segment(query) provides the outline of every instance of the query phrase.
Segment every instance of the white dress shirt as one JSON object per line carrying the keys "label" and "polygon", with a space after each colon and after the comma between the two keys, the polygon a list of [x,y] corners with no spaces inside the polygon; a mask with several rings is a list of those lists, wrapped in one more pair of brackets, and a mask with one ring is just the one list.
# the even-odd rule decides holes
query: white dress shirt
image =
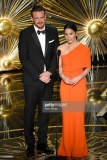
{"label": "white dress shirt", "polygon": [[[39,30],[34,24],[34,28],[36,32],[41,46],[43,54],[44,57],[45,55],[45,42],[46,44],[45,40],[46,42],[45,38],[45,34],[40,33],[39,35],[37,32]],[[44,64],[44,71],[46,71],[46,66]],[[41,30],[45,30],[45,25],[44,28]]]}

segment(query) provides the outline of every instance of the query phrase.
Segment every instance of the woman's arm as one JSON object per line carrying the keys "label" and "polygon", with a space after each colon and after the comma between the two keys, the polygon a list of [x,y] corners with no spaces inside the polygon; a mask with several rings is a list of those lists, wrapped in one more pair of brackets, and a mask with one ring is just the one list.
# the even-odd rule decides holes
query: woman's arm
{"label": "woman's arm", "polygon": [[92,68],[85,68],[82,73],[78,76],[74,77],[70,80],[70,84],[72,85],[76,85],[80,80],[88,74],[91,69]]}
{"label": "woman's arm", "polygon": [[62,62],[61,55],[59,58],[59,74],[62,79],[66,84],[70,84],[70,78],[64,75],[63,71]]}

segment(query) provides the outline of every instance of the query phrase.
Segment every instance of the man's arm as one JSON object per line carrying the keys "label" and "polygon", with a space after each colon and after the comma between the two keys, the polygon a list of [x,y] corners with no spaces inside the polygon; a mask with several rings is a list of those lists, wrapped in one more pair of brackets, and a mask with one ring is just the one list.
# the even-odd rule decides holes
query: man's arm
{"label": "man's arm", "polygon": [[21,30],[19,37],[19,42],[18,46],[19,50],[19,58],[22,65],[22,66],[31,77],[34,81],[38,80],[39,78],[39,76],[40,72],[38,68],[35,69],[35,67],[31,62],[29,59],[28,54],[28,47],[26,37]]}

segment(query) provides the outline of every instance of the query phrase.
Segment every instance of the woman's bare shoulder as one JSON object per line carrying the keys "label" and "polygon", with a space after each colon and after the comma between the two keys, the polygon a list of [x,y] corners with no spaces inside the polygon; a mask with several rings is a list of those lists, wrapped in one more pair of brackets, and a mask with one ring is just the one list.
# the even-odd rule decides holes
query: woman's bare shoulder
{"label": "woman's bare shoulder", "polygon": [[65,42],[64,44],[63,44],[59,46],[58,46],[57,50],[60,50],[62,54],[65,48],[66,44]]}

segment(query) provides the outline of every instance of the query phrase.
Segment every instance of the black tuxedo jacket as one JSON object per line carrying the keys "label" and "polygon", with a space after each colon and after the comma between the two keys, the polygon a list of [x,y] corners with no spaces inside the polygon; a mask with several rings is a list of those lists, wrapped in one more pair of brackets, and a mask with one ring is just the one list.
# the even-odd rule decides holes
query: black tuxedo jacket
{"label": "black tuxedo jacket", "polygon": [[57,29],[54,27],[46,24],[45,26],[46,32],[46,41],[45,54],[45,58],[43,55],[40,43],[33,25],[25,29],[20,32],[19,41],[19,46],[18,44],[19,50],[19,58],[22,65],[23,71],[22,80],[24,84],[24,85],[37,86],[41,86],[43,82],[42,83],[39,79],[39,75],[43,72],[44,68],[44,63],[46,66],[46,70],[52,73],[52,76],[54,76],[56,69],[56,50],[59,44],[59,41]]}

